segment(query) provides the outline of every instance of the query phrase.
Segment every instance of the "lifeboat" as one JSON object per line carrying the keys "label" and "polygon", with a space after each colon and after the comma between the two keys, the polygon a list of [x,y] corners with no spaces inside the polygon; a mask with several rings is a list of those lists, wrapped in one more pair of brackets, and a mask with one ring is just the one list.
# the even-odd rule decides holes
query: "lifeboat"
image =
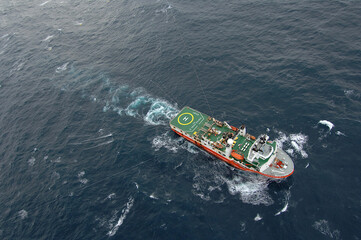
{"label": "lifeboat", "polygon": [[220,143],[217,142],[213,144],[214,146],[220,149],[222,149],[224,146]]}
{"label": "lifeboat", "polygon": [[232,152],[231,155],[233,157],[238,160],[244,161],[242,160],[244,160],[244,156],[241,155],[235,152]]}
{"label": "lifeboat", "polygon": [[236,131],[240,130],[239,129],[233,126],[231,126],[231,129],[236,132]]}

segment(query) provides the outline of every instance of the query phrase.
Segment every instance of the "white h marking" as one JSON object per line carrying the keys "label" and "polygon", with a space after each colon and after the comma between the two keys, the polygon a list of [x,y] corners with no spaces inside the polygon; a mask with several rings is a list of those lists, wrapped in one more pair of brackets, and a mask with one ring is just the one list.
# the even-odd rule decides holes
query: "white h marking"
{"label": "white h marking", "polygon": [[185,115],[183,118],[183,121],[187,121],[188,119],[187,115],[186,117]]}

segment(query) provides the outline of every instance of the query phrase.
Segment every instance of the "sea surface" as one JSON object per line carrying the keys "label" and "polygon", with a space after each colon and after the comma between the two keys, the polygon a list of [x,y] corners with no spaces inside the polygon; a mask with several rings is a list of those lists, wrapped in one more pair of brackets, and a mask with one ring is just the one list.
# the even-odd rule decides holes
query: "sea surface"
{"label": "sea surface", "polygon": [[[357,0],[231,0],[227,1],[105,0],[100,1],[11,0],[0,2],[0,239],[173,239],[361,239],[361,2]],[[295,164],[295,173],[285,180],[272,180],[260,175],[237,170],[185,141],[170,130],[168,122],[183,106],[189,106],[235,126],[246,124],[248,132],[257,136],[265,132],[291,156]]]}

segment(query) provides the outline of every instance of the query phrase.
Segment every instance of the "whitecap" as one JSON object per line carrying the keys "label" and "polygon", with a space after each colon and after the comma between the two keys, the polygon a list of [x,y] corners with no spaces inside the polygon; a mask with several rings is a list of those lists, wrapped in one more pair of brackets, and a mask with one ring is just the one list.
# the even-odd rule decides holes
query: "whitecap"
{"label": "whitecap", "polygon": [[334,126],[335,125],[331,122],[327,120],[321,120],[317,123],[319,124],[327,126],[329,129],[330,132],[331,130]]}
{"label": "whitecap", "polygon": [[158,200],[159,198],[155,196],[155,193],[152,193],[149,197],[153,199],[154,199]]}
{"label": "whitecap", "polygon": [[117,197],[116,196],[116,194],[114,193],[112,193],[108,195],[107,198],[110,199]]}
{"label": "whitecap", "polygon": [[54,36],[55,35],[50,35],[45,38],[46,39],[40,40],[43,42],[50,41]]}
{"label": "whitecap", "polygon": [[28,217],[28,212],[26,210],[22,209],[23,210],[18,211],[18,216],[23,220]]}
{"label": "whitecap", "polygon": [[328,237],[336,239],[340,239],[340,231],[338,230],[337,229],[332,231],[327,220],[323,219],[320,220],[315,222],[312,226],[317,230],[324,235],[328,236]]}
{"label": "whitecap", "polygon": [[167,119],[168,121],[177,114],[178,110],[166,101],[158,99],[150,99],[152,103],[150,108],[146,115],[145,115],[144,119],[148,124],[155,125],[163,125],[167,124]]}
{"label": "whitecap", "polygon": [[40,4],[39,5],[39,6],[43,6],[50,2],[50,0],[44,2]]}
{"label": "whitecap", "polygon": [[356,98],[360,98],[361,94],[355,91],[356,90],[349,89],[348,90],[344,90],[344,92],[345,96],[349,98],[354,98],[352,97]]}
{"label": "whitecap", "polygon": [[79,178],[79,182],[85,185],[86,184],[88,183],[88,179],[84,178],[80,179]]}
{"label": "whitecap", "polygon": [[28,165],[30,166],[34,166],[36,159],[33,157],[31,157],[28,161]]}
{"label": "whitecap", "polygon": [[294,150],[292,149],[287,149],[286,151],[289,155],[293,156],[294,152]]}
{"label": "whitecap", "polygon": [[169,131],[162,134],[162,135],[154,137],[152,141],[152,147],[153,147],[155,151],[159,151],[162,147],[174,153],[178,152],[179,149],[187,150],[189,152],[194,154],[199,152],[198,151],[195,146],[187,141],[180,137],[172,137],[169,135]]}
{"label": "whitecap", "polygon": [[134,203],[134,199],[131,197],[130,197],[125,207],[122,211],[122,213],[117,222],[113,227],[113,225],[111,222],[111,230],[106,234],[111,237],[115,235],[119,228],[123,223],[127,215],[132,207]]}
{"label": "whitecap", "polygon": [[288,207],[288,201],[285,205],[280,211],[275,214],[275,216],[277,216],[284,212],[286,212]]}
{"label": "whitecap", "polygon": [[85,175],[85,171],[80,171],[82,172],[79,172],[77,176],[79,177],[79,178],[84,176]]}
{"label": "whitecap", "polygon": [[236,176],[231,179],[225,179],[226,184],[227,182],[228,189],[231,195],[238,195],[242,202],[254,205],[264,205],[268,206],[273,204],[274,202],[268,192],[268,188],[267,179],[263,176],[251,174],[246,177]]}
{"label": "whitecap", "polygon": [[254,221],[258,221],[262,220],[262,218],[258,212],[256,216],[254,219]]}
{"label": "whitecap", "polygon": [[141,96],[137,98],[132,102],[131,102],[125,110],[125,112],[128,116],[137,117],[135,116],[140,116],[138,111],[141,107],[146,105],[146,104],[150,102],[150,101],[149,97],[145,96]]}
{"label": "whitecap", "polygon": [[289,141],[289,137],[286,137],[288,136],[284,133],[280,131],[278,132],[279,136],[279,137],[275,139],[276,142],[278,147],[283,148],[283,144],[288,141]]}
{"label": "whitecap", "polygon": [[[58,159],[52,160],[51,161],[52,163],[56,162],[54,163],[60,163],[61,161],[61,157],[56,158]],[[47,157],[47,156],[46,155],[46,157]]]}
{"label": "whitecap", "polygon": [[241,222],[240,225],[240,229],[242,232],[246,230],[246,223],[245,222]]}
{"label": "whitecap", "polygon": [[339,131],[338,132],[337,130],[335,134],[339,136],[347,136],[345,134]]}
{"label": "whitecap", "polygon": [[276,131],[279,135],[279,137],[275,139],[276,142],[278,147],[282,148],[287,146],[291,146],[292,148],[287,149],[286,152],[293,156],[295,152],[301,155],[302,158],[307,158],[308,156],[307,152],[304,150],[304,146],[306,145],[308,140],[308,136],[301,133],[293,134],[291,134],[288,136],[284,133],[280,131]]}
{"label": "whitecap", "polygon": [[290,190],[289,192],[288,190],[286,193],[285,201],[284,199],[285,204],[283,208],[278,212],[274,215],[277,216],[287,211],[289,205],[289,201],[291,194]]}
{"label": "whitecap", "polygon": [[57,66],[56,73],[59,73],[66,70],[67,69],[67,65],[70,63],[68,62],[64,63],[62,66],[58,67]]}

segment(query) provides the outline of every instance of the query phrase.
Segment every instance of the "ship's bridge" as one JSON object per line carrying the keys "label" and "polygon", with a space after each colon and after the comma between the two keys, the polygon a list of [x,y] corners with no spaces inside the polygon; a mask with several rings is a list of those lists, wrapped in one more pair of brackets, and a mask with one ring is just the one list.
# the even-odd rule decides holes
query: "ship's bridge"
{"label": "ship's bridge", "polygon": [[253,145],[251,146],[250,151],[248,157],[249,160],[252,161],[255,159],[259,159],[259,158],[263,159],[267,159],[271,157],[271,156],[276,150],[276,146],[272,146],[275,144],[267,143],[268,137],[267,135],[262,135],[258,138],[257,138]]}

